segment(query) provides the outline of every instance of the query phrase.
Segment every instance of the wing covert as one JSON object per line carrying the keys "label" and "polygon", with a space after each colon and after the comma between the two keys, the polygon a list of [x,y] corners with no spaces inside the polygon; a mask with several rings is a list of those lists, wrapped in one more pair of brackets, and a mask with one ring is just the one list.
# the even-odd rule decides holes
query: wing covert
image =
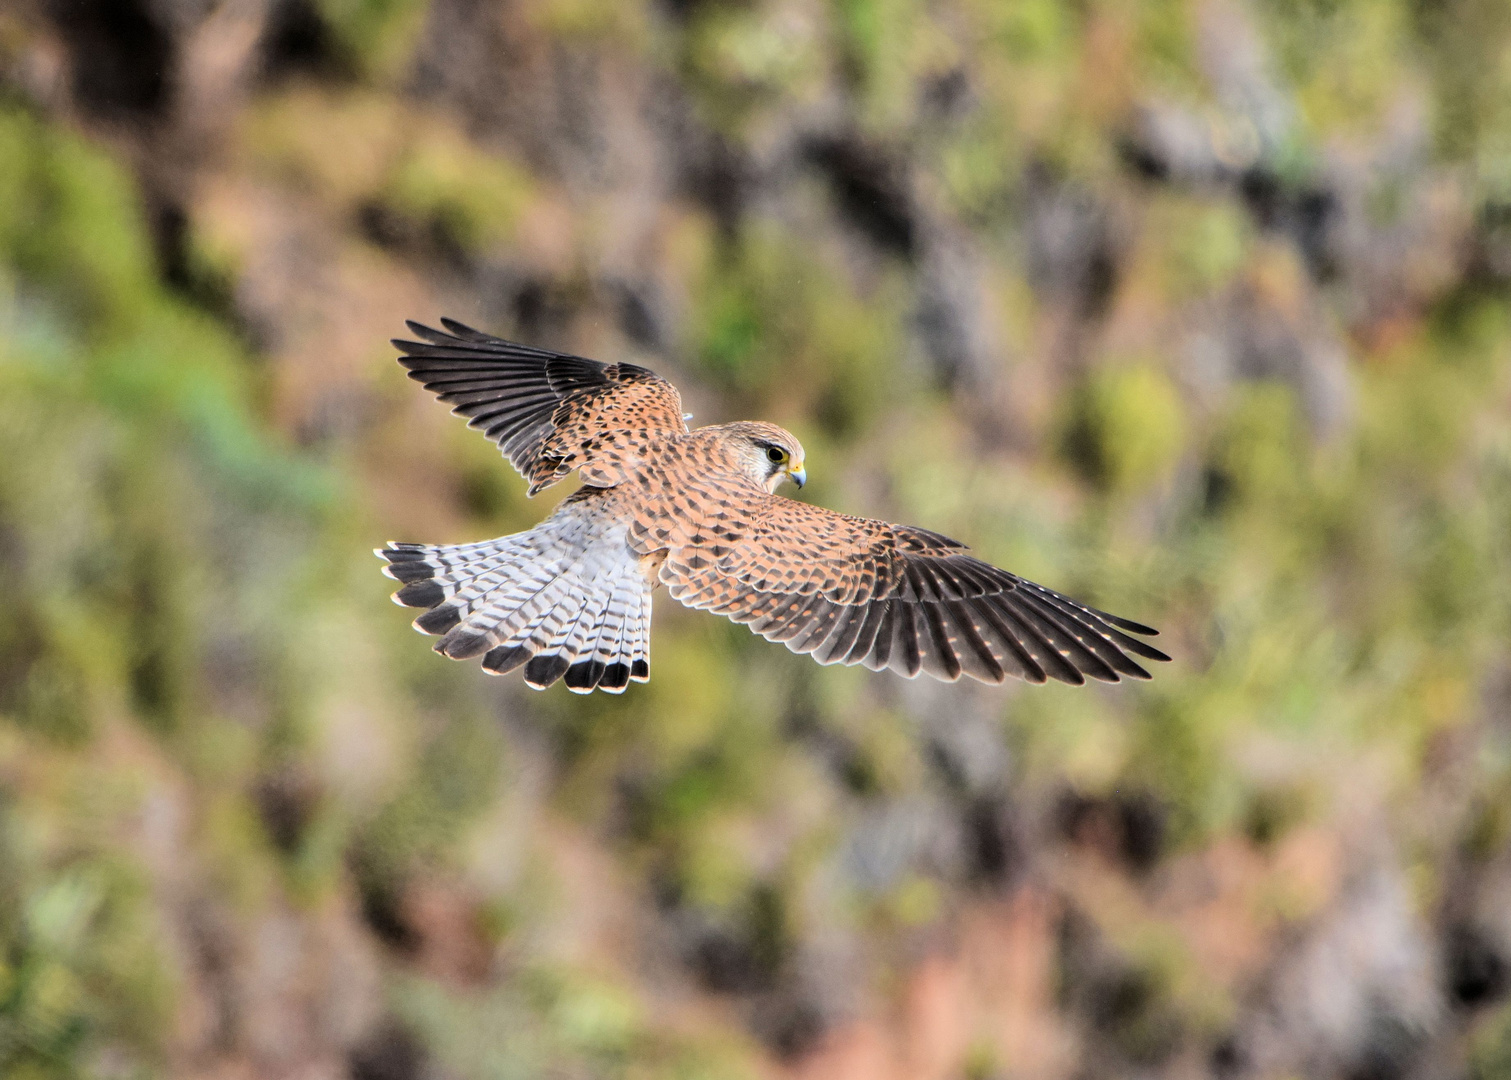
{"label": "wing covert", "polygon": [[687,432],[679,394],[673,385],[645,368],[626,363],[611,364],[509,342],[443,317],[444,332],[409,320],[406,325],[421,341],[393,339],[408,374],[492,440],[529,483],[531,496],[578,468],[587,484],[609,487],[623,479],[625,466],[637,458],[639,448],[653,439]]}

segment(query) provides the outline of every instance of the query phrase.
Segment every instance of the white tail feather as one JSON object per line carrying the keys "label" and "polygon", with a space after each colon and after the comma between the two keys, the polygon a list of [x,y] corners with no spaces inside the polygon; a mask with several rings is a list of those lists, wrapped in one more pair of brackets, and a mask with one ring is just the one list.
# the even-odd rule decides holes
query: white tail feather
{"label": "white tail feather", "polygon": [[531,531],[472,544],[449,546],[391,545],[377,553],[390,562],[384,573],[407,584],[393,598],[403,605],[428,609],[414,621],[422,632],[442,635],[436,650],[457,660],[487,654],[485,668],[500,673],[524,664],[527,684],[542,688],[564,677],[570,689],[585,693],[597,688],[620,693],[631,679],[647,679],[650,583],[627,544],[625,526],[570,500],[553,516]]}

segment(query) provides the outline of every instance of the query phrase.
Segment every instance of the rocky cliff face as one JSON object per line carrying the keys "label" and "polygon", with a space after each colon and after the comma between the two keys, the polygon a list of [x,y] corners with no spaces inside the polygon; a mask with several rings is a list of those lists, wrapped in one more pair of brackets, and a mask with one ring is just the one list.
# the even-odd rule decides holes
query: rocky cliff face
{"label": "rocky cliff face", "polygon": [[[1511,1075],[1506,611],[1511,582],[1509,19],[1498,2],[897,0],[14,0],[0,7],[0,846],[0,1072],[20,1076],[433,1077],[1499,1077]],[[1078,689],[925,685],[816,665],[659,601],[652,682],[615,701],[530,692],[433,657],[392,608],[367,550],[386,539],[457,541],[526,528],[543,514],[494,451],[402,380],[385,339],[443,313],[532,343],[649,365],[677,382],[700,423],[754,415],[789,425],[810,449],[811,497],[835,508],[925,523],[1034,578],[1164,627],[1176,660],[1151,686]]]}

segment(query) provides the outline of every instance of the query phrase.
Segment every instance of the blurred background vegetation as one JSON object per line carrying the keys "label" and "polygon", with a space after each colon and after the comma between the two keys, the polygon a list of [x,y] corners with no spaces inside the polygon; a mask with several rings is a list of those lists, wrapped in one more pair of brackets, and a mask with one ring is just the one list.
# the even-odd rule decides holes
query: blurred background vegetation
{"label": "blurred background vegetation", "polygon": [[[1092,1077],[1511,1078],[1511,6],[1489,0],[0,0],[0,1073],[7,1077],[990,1079]],[[1176,662],[1139,687],[946,686],[816,666],[720,621],[658,601],[652,682],[617,699],[531,692],[434,656],[392,605],[369,549],[388,539],[458,542],[526,528],[547,512],[485,442],[404,380],[386,338],[442,314],[545,346],[647,364],[678,383],[699,423],[757,416],[789,425],[807,445],[814,502],[933,527],[1032,578],[1163,629]]]}

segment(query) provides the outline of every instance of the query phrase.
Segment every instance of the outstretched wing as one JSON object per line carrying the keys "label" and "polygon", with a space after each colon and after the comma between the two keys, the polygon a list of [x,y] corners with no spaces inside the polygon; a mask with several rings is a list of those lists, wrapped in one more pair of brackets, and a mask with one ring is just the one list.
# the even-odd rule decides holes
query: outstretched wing
{"label": "outstretched wing", "polygon": [[798,653],[808,653],[821,663],[863,664],[874,671],[889,668],[911,678],[921,672],[951,682],[964,674],[994,684],[1012,675],[1039,684],[1049,678],[1080,685],[1089,677],[1109,682],[1150,676],[1132,657],[1165,662],[1170,657],[1131,635],[1156,635],[1152,628],[1093,609],[969,555],[962,544],[926,530],[849,516],[772,495],[754,507],[744,526],[708,528],[712,536],[669,550],[659,573],[670,594],[685,605],[721,614]]}
{"label": "outstretched wing", "polygon": [[657,438],[687,432],[678,390],[648,369],[627,363],[610,364],[504,341],[444,318],[445,333],[409,320],[407,327],[423,341],[393,340],[410,375],[499,445],[508,459],[529,482],[531,496],[579,468],[585,483],[605,488],[621,481],[643,445]]}

